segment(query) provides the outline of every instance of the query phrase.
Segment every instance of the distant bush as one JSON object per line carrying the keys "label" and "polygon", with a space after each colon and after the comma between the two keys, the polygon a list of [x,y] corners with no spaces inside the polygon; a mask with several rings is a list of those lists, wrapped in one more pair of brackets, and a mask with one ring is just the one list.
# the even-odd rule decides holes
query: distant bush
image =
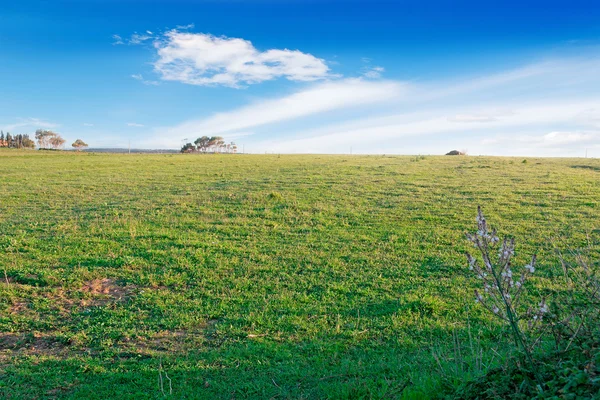
{"label": "distant bush", "polygon": [[466,155],[466,152],[461,151],[457,150],[453,150],[449,152],[444,155],[452,155],[450,156],[457,155]]}

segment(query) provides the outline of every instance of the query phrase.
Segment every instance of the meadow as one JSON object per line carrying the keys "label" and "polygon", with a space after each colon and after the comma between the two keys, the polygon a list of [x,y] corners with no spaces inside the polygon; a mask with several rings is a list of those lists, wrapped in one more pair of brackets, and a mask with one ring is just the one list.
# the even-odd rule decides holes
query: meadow
{"label": "meadow", "polygon": [[506,330],[473,301],[477,280],[467,271],[465,232],[474,230],[476,206],[482,205],[491,224],[517,239],[516,261],[525,264],[534,252],[540,261],[528,295],[562,289],[551,280],[561,272],[555,248],[578,249],[589,246],[597,257],[600,252],[600,159],[400,156],[107,154],[3,150],[0,159],[0,397],[10,399],[59,398],[79,399],[232,398],[439,398],[498,360]]}

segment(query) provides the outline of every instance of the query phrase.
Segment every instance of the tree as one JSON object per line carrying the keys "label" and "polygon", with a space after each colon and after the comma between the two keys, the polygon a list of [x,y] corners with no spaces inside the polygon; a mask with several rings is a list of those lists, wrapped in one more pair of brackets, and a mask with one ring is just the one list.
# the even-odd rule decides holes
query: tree
{"label": "tree", "polygon": [[80,139],[77,139],[72,145],[77,151],[81,151],[81,149],[89,147],[88,146],[88,145]]}
{"label": "tree", "polygon": [[209,144],[210,138],[206,136],[203,136],[199,138],[194,142],[196,145],[198,150],[202,152],[206,152]]}
{"label": "tree", "polygon": [[222,137],[217,137],[217,141],[216,145],[219,153],[222,152],[223,148],[225,147],[225,143]]}
{"label": "tree", "polygon": [[56,134],[55,135],[55,136],[50,139],[50,143],[54,149],[61,149],[66,141],[60,135]]}
{"label": "tree", "polygon": [[53,138],[57,136],[57,134],[49,130],[45,130],[39,129],[35,131],[35,139],[37,140],[39,148],[42,149],[50,148],[52,138]]}
{"label": "tree", "polygon": [[181,153],[190,153],[194,151],[195,147],[192,143],[186,143],[181,149]]}
{"label": "tree", "polygon": [[11,148],[13,144],[13,139],[10,133],[7,132],[6,137],[6,147]]}
{"label": "tree", "polygon": [[210,137],[207,144],[207,148],[212,150],[214,153],[214,149],[218,141],[219,137]]}
{"label": "tree", "polygon": [[23,135],[22,145],[24,148],[28,148],[32,149],[35,148],[35,143],[34,141],[30,139],[28,135]]}

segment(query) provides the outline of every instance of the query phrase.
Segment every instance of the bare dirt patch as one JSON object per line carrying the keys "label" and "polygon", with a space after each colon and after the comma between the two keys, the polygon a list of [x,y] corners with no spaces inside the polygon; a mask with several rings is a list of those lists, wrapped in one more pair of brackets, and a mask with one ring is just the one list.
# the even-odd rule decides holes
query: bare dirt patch
{"label": "bare dirt patch", "polygon": [[123,301],[131,296],[135,288],[132,286],[119,286],[114,279],[106,278],[102,279],[97,279],[91,280],[85,283],[81,290],[83,292],[91,294],[93,298],[91,299],[82,300],[82,306],[95,306],[104,305],[111,302]]}

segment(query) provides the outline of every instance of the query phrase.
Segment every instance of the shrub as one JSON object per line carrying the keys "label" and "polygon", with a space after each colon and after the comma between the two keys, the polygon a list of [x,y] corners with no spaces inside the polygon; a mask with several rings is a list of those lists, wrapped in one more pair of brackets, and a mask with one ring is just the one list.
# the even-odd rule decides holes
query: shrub
{"label": "shrub", "polygon": [[[596,398],[600,393],[600,279],[597,267],[580,254],[574,253],[573,261],[569,261],[560,253],[563,270],[563,284],[566,290],[554,294],[552,303],[543,298],[528,305],[520,302],[530,276],[535,272],[537,258],[534,254],[531,262],[518,270],[512,263],[515,247],[514,239],[499,240],[495,230],[490,230],[482,211],[478,208],[477,220],[478,228],[476,234],[467,234],[467,238],[479,252],[478,259],[467,253],[468,268],[481,280],[481,290],[475,290],[475,301],[510,328],[514,349],[517,356],[506,359],[502,367],[490,369],[482,376],[459,387],[452,396],[461,399],[518,398]],[[494,250],[498,250],[498,257],[492,256]]]}

